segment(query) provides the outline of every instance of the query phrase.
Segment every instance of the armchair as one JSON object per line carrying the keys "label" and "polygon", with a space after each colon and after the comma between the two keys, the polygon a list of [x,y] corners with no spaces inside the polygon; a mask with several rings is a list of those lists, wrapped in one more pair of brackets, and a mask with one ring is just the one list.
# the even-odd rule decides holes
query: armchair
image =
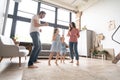
{"label": "armchair", "polygon": [[19,46],[15,45],[15,44],[11,38],[3,36],[4,35],[0,35],[0,63],[4,57],[19,57],[19,66],[21,66],[21,57],[26,57],[29,52],[24,46]]}

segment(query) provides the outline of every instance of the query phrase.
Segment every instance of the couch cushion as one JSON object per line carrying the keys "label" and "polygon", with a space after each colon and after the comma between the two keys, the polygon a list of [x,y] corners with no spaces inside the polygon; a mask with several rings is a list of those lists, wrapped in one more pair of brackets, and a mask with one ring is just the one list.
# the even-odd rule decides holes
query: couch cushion
{"label": "couch cushion", "polygon": [[51,44],[44,44],[46,43],[42,44],[41,48],[42,47],[41,51],[42,50],[50,50],[51,46]]}
{"label": "couch cushion", "polygon": [[[41,53],[39,54],[39,58],[41,56],[45,56],[49,57],[49,55],[51,51],[50,52],[51,44],[45,44],[45,43],[41,45],[42,49],[41,48]],[[67,48],[67,51],[66,56],[69,56],[69,48]],[[56,53],[53,53],[54,56],[56,56]]]}
{"label": "couch cushion", "polygon": [[12,39],[8,37],[0,35],[0,39],[3,45],[15,45]]}

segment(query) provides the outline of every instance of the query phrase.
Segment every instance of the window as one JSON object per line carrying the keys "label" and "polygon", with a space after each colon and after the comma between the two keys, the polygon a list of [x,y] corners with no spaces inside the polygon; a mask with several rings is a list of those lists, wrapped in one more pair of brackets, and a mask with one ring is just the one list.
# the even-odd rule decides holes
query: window
{"label": "window", "polygon": [[50,6],[43,4],[41,4],[41,8],[48,9],[48,10],[55,11],[55,7]]}
{"label": "window", "polygon": [[58,24],[62,25],[69,26],[69,22],[62,21],[58,20],[57,23]]}
{"label": "window", "polygon": [[[10,37],[11,32],[12,22],[13,19],[9,18],[7,18],[7,22],[6,23],[4,35]],[[14,11],[14,9],[15,1],[11,0],[10,0],[8,13],[9,14],[13,15]]]}
{"label": "window", "polygon": [[58,17],[57,20],[57,24],[68,26],[69,24],[70,14],[69,16],[70,12],[69,11],[62,9],[58,9],[58,15],[57,13]]}
{"label": "window", "polygon": [[[25,18],[30,18],[35,14],[37,14],[37,4],[38,6],[37,2],[30,0],[23,0],[19,3],[18,12],[18,16],[27,17]],[[26,7],[26,5],[27,5],[27,6]]]}
{"label": "window", "polygon": [[18,10],[18,16],[24,17],[27,18],[33,18],[31,17],[35,14],[31,13],[30,13]]}
{"label": "window", "polygon": [[52,39],[54,28],[52,27],[41,27],[42,31],[41,33],[40,31],[40,35],[41,43],[52,43]]}
{"label": "window", "polygon": [[[29,19],[31,19],[33,15],[37,14],[38,6],[39,7],[41,8],[40,9],[40,11],[45,11],[46,13],[46,17],[41,20],[45,22],[51,23],[52,26],[56,26],[55,24],[55,20],[56,8],[48,5],[44,4],[41,3],[40,7],[38,4],[39,3],[32,0],[21,0],[23,1],[17,4],[19,4],[18,7],[17,17],[15,18],[16,22],[16,25],[14,25],[15,29],[15,34],[11,34],[16,36],[14,37],[17,37],[17,41],[24,42],[32,42],[32,40],[29,33],[30,25]],[[68,30],[66,29],[61,29],[65,26],[68,26],[69,25],[70,17],[70,12],[66,10],[62,9],[58,9],[57,16],[57,23],[58,27],[60,27],[62,28],[59,28],[61,37],[63,32],[64,32],[65,40],[66,43],[70,42],[69,41],[69,37],[68,39],[67,34]],[[53,32],[54,28],[50,26],[48,27],[41,27],[42,31],[41,33],[40,31],[40,35],[41,39],[40,37],[42,43],[51,43],[52,41]],[[7,33],[5,34],[10,36],[10,32],[12,24],[13,17],[12,19],[8,18],[6,26],[6,30],[4,31]],[[10,1],[10,5],[9,14],[12,14],[14,18],[13,10],[14,12],[14,6],[15,2],[14,1]],[[72,12],[72,21],[75,21],[75,18]],[[27,7],[26,5],[27,3]]]}
{"label": "window", "polygon": [[45,11],[46,12],[46,16],[45,17],[42,21],[53,23],[55,23],[55,8],[44,4],[41,4],[41,8],[40,11]]}
{"label": "window", "polygon": [[9,7],[8,14],[13,14],[14,10],[15,1],[11,0],[10,1]]}
{"label": "window", "polygon": [[5,31],[4,35],[10,37],[11,30],[12,24],[12,19],[8,18],[6,24]]}
{"label": "window", "polygon": [[17,41],[24,42],[32,42],[29,32],[30,33],[29,31],[30,29],[30,23],[26,22],[18,21],[17,22],[16,28],[15,37],[17,37]]}
{"label": "window", "polygon": [[72,22],[75,22],[76,20],[76,14],[74,13],[72,13]]}

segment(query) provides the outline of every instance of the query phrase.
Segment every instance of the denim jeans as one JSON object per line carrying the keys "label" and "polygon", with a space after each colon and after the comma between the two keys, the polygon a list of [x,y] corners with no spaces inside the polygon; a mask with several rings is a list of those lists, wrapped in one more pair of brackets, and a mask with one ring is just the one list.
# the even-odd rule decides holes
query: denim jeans
{"label": "denim jeans", "polygon": [[70,55],[71,59],[74,59],[74,57],[74,55],[76,60],[79,60],[79,57],[77,47],[77,42],[69,42]]}
{"label": "denim jeans", "polygon": [[33,65],[34,62],[37,61],[38,56],[41,50],[41,45],[40,36],[38,32],[31,32],[30,35],[32,39],[33,43],[33,47],[31,53],[28,64],[28,66]]}

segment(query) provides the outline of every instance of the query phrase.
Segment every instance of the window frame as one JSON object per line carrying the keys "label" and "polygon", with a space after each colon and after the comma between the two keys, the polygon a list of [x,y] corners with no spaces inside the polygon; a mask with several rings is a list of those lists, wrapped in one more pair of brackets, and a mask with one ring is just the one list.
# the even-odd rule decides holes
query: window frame
{"label": "window frame", "polygon": [[[11,29],[10,37],[12,37],[15,36],[16,26],[17,25],[17,22],[19,20],[19,21],[29,22],[30,24],[31,18],[23,17],[23,16],[19,16],[17,15],[18,11],[20,11],[20,10],[18,10],[18,7],[19,7],[19,3],[15,2],[15,5],[14,5],[14,11],[13,14],[8,14],[8,18],[11,18],[12,19],[12,25],[11,24],[12,28]],[[57,20],[58,14],[57,14],[58,13],[58,8],[57,7],[54,7],[55,8],[55,20],[54,23],[50,23],[50,22],[48,22],[51,27],[55,27],[55,28],[57,27],[62,29],[67,29],[70,28],[68,27],[69,24],[68,25],[58,24]],[[43,8],[43,7],[41,7],[41,4],[44,4],[40,2],[37,2],[39,4],[37,5],[37,14],[40,11],[41,8]],[[71,17],[72,15],[71,11],[68,11],[69,12],[69,22],[68,23],[70,23],[72,18],[73,18]],[[51,6],[51,5],[47,4],[48,6]],[[46,5],[46,4],[45,4]],[[53,6],[52,6],[53,7]],[[49,10],[49,9],[48,9]],[[28,14],[29,14],[29,13]],[[44,22],[44,21],[43,22]]]}

